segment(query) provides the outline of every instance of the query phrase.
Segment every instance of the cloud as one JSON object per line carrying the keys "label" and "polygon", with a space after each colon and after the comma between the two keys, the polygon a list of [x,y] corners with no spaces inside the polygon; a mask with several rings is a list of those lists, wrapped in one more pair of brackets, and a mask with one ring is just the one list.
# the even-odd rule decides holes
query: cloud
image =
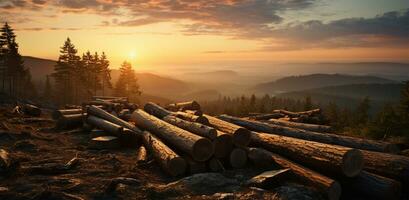
{"label": "cloud", "polygon": [[371,18],[351,18],[335,20],[327,23],[316,20],[309,21],[296,24],[292,24],[280,29],[267,30],[264,34],[263,38],[267,39],[273,38],[282,40],[282,44],[268,47],[264,49],[279,50],[285,50],[309,48],[325,47],[329,48],[352,47],[400,46],[406,46],[409,41],[409,8],[401,12],[390,12]]}
{"label": "cloud", "polygon": [[[31,11],[33,9],[51,8],[57,12],[70,13],[91,13],[105,17],[100,23],[99,27],[113,26],[134,27],[158,23],[169,22],[174,23],[183,35],[217,35],[237,39],[246,39],[257,40],[265,44],[263,50],[269,51],[280,50],[291,50],[324,47],[328,48],[351,47],[404,46],[409,39],[409,9],[399,12],[390,12],[371,18],[350,18],[334,20],[329,22],[323,22],[322,18],[332,13],[325,13],[320,19],[307,21],[289,22],[283,17],[286,11],[305,10],[325,1],[321,0],[48,0],[1,0],[0,9],[7,10],[25,9]],[[67,30],[78,30],[74,29],[67,28]]]}

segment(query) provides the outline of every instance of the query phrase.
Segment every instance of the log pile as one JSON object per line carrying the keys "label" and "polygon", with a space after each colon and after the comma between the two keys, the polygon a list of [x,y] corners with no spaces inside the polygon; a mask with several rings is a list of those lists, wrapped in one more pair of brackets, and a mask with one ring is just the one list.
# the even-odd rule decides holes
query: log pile
{"label": "log pile", "polygon": [[[398,151],[395,145],[388,143],[343,136],[328,132],[332,131],[331,127],[322,125],[309,124],[279,119],[287,116],[291,118],[314,117],[320,114],[320,109],[310,111],[295,113],[282,110],[275,111],[271,114],[257,115],[247,118],[239,118],[226,115],[215,117],[203,113],[199,104],[195,101],[176,103],[163,107],[153,103],[147,103],[143,108],[138,108],[129,103],[126,98],[102,97],[96,97],[91,101],[84,103],[82,108],[58,110],[53,115],[57,122],[57,126],[65,127],[85,124],[93,129],[102,130],[110,136],[91,140],[93,146],[99,148],[112,148],[116,146],[130,145],[138,149],[136,156],[139,164],[145,162],[152,157],[165,173],[171,176],[183,176],[189,174],[208,172],[219,172],[241,168],[253,167],[267,170],[273,167],[288,169],[293,178],[303,184],[310,186],[323,195],[326,199],[338,199],[345,194],[352,193],[359,194],[372,199],[392,199],[407,198],[406,194],[409,181],[409,158],[393,154]],[[121,113],[126,113],[127,117],[121,117]]]}

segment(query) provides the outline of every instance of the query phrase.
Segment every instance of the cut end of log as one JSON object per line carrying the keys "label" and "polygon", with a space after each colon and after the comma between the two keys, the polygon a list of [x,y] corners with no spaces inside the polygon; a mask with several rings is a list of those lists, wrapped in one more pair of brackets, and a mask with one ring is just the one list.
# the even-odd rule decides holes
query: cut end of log
{"label": "cut end of log", "polygon": [[214,151],[213,145],[211,141],[205,138],[200,138],[202,139],[197,140],[194,145],[193,148],[193,155],[194,160],[199,161],[205,161],[207,160],[213,155]]}
{"label": "cut end of log", "polygon": [[230,155],[230,158],[229,158],[231,166],[235,168],[241,168],[245,166],[247,162],[247,152],[243,149],[237,148],[233,150]]}
{"label": "cut end of log", "polygon": [[198,116],[195,121],[196,122],[206,125],[209,125],[210,124],[208,119],[206,117],[202,116]]}
{"label": "cut end of log", "polygon": [[187,165],[185,160],[183,158],[179,157],[175,157],[168,161],[168,167],[169,173],[173,176],[179,176],[184,174],[186,170]]}
{"label": "cut end of log", "polygon": [[251,135],[250,131],[244,128],[240,128],[236,130],[233,136],[233,143],[238,146],[241,147],[245,147],[249,144]]}
{"label": "cut end of log", "polygon": [[329,200],[336,200],[340,199],[340,198],[342,191],[341,185],[336,181],[334,181],[330,186],[328,189],[328,193],[327,195],[329,196],[327,196]]}
{"label": "cut end of log", "polygon": [[221,134],[223,135],[219,135],[213,142],[214,148],[214,156],[218,158],[220,158],[227,157],[233,148],[233,138],[231,135],[227,134]]}
{"label": "cut end of log", "polygon": [[344,156],[342,162],[342,170],[345,176],[346,175],[348,177],[353,177],[358,175],[361,171],[363,167],[364,162],[363,155],[361,151],[356,149],[352,149],[348,151],[347,151]]}

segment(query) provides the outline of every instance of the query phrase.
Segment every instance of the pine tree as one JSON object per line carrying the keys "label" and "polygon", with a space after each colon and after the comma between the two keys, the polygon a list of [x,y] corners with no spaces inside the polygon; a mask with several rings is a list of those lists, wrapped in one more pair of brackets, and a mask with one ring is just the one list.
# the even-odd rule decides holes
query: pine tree
{"label": "pine tree", "polygon": [[105,53],[103,51],[100,60],[101,74],[102,94],[103,96],[105,93],[105,87],[110,88],[112,88],[111,77],[111,71],[109,68],[110,63],[109,62]]}
{"label": "pine tree", "polygon": [[131,63],[125,61],[121,66],[120,71],[120,75],[115,87],[115,95],[120,96],[124,96],[129,98],[132,99],[136,96],[140,95],[142,93],[139,89],[139,85],[138,85],[134,70],[133,71]]}
{"label": "pine tree", "polygon": [[56,91],[60,93],[58,95],[59,99],[59,103],[73,103],[76,99],[78,87],[79,82],[78,77],[81,73],[76,73],[80,71],[80,58],[77,54],[77,50],[71,41],[69,37],[65,42],[60,51],[60,55],[54,70],[53,76],[55,80],[56,86]]}
{"label": "pine tree", "polygon": [[21,95],[26,74],[26,70],[24,66],[22,57],[19,53],[18,49],[18,45],[16,42],[16,36],[13,29],[6,23],[0,30],[1,33],[0,38],[0,43],[2,51],[2,62],[3,66],[4,66],[2,70],[3,72],[2,76],[3,80],[3,87],[7,78],[9,82],[8,84],[9,90],[9,94],[18,96]]}

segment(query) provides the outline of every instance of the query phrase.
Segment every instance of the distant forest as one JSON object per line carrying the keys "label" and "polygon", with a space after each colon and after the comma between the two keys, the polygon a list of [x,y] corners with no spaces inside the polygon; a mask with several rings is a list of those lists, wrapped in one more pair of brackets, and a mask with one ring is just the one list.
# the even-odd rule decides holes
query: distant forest
{"label": "distant forest", "polygon": [[310,110],[316,108],[321,108],[324,116],[324,124],[328,124],[332,126],[339,132],[343,132],[346,134],[359,135],[365,137],[370,137],[376,139],[385,139],[390,137],[397,138],[403,138],[409,141],[409,81],[400,86],[400,101],[393,103],[384,103],[378,111],[374,113],[369,113],[372,105],[372,100],[368,97],[361,99],[357,106],[353,107],[341,106],[337,105],[337,103],[331,102],[324,104],[315,104],[312,96],[305,96],[304,99],[298,99],[265,95],[262,97],[256,97],[255,95],[232,98],[228,97],[221,97],[217,100],[213,101],[204,101],[200,102],[203,108],[204,112],[209,113],[213,115],[226,114],[243,117],[247,116],[251,113],[270,113],[276,109],[285,109],[291,111],[301,111]]}

